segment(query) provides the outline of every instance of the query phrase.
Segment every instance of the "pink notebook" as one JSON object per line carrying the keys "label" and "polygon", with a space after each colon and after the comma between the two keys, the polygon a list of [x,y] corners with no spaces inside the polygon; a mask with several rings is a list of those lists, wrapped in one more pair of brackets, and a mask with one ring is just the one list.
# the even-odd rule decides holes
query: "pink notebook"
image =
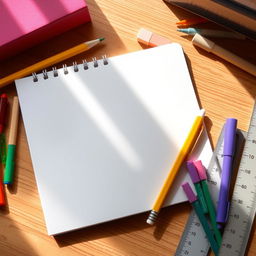
{"label": "pink notebook", "polygon": [[84,23],[90,21],[88,7],[84,0],[8,0],[0,0],[0,29],[1,33],[0,40],[0,60],[6,58],[52,37]]}

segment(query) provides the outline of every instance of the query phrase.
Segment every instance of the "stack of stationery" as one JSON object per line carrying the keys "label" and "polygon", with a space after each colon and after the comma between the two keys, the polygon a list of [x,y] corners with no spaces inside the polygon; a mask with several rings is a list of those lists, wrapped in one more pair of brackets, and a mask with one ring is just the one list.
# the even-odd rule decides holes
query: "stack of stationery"
{"label": "stack of stationery", "polygon": [[208,21],[206,19],[199,17],[198,18],[183,20],[176,22],[176,25],[181,28],[178,28],[177,31],[182,32],[186,34],[191,35],[200,34],[204,36],[215,37],[227,38],[238,39],[246,39],[246,37],[244,35],[230,31],[221,30],[203,29],[198,28],[190,27],[192,25],[196,25],[200,24],[205,23]]}
{"label": "stack of stationery", "polygon": [[[31,77],[16,80],[16,85],[40,197],[49,235],[58,234],[150,210],[179,153],[199,111],[200,111],[187,66],[183,51],[179,44],[172,43],[119,56],[97,60],[36,75],[36,81]],[[187,200],[180,185],[189,179],[185,169],[178,167],[177,175],[163,206],[175,204]],[[206,133],[204,130],[191,156],[195,159],[199,158],[208,163],[213,153]],[[196,119],[201,121],[202,116]]]}
{"label": "stack of stationery", "polygon": [[189,20],[183,20],[176,22],[177,26],[182,27],[177,29],[177,31],[182,32],[189,35],[193,35],[192,43],[197,46],[220,57],[236,66],[253,75],[256,76],[256,66],[253,64],[233,53],[232,52],[221,47],[214,42],[208,39],[207,37],[214,37],[234,39],[240,39],[242,40],[247,38],[242,34],[237,33],[230,31],[203,29],[190,27],[188,26],[193,25],[200,24],[206,22],[206,20],[202,18],[198,18]]}
{"label": "stack of stationery", "polygon": [[[164,0],[166,1],[175,5],[176,5],[202,17],[221,25],[233,31],[235,31],[245,35],[245,36],[255,40],[256,38],[256,30],[255,7],[255,1],[249,0],[229,0],[231,1],[223,0],[169,0]],[[248,4],[251,3],[254,5],[254,10],[247,7],[252,5]],[[242,2],[246,2],[245,7]]]}
{"label": "stack of stationery", "polygon": [[84,0],[39,0],[35,1],[21,0],[0,0],[0,29],[1,33],[0,42],[0,60],[6,58],[52,37],[60,34],[77,26],[90,21],[90,18],[87,5]]}

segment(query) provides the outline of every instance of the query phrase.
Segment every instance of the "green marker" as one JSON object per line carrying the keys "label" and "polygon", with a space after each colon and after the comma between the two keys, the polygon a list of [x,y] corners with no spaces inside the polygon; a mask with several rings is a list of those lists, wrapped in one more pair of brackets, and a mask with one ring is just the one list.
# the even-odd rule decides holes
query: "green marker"
{"label": "green marker", "polygon": [[221,246],[222,238],[222,236],[219,229],[218,228],[216,220],[216,213],[214,205],[212,201],[208,186],[207,182],[207,178],[206,173],[201,161],[199,160],[197,161],[195,161],[194,164],[196,168],[200,178],[203,191],[207,205],[209,212],[209,213],[211,224],[213,228],[214,234],[216,238],[218,245]]}
{"label": "green marker", "polygon": [[199,201],[193,191],[188,182],[182,185],[184,191],[189,201],[192,205],[196,213],[205,232],[212,249],[215,255],[216,256],[218,255],[219,249],[220,247],[216,241],[213,234],[211,229],[205,216],[200,205]]}
{"label": "green marker", "polygon": [[197,171],[195,165],[194,167],[193,161],[187,161],[187,168],[196,191],[198,199],[201,205],[202,209],[205,214],[208,213],[208,210],[206,202],[201,185],[200,180],[200,178]]}
{"label": "green marker", "polygon": [[12,111],[11,118],[11,125],[9,135],[9,139],[8,143],[7,150],[6,164],[4,172],[4,178],[3,183],[6,184],[12,184],[13,182],[14,176],[14,172],[15,160],[14,162],[15,156],[16,143],[17,133],[18,121],[19,111],[19,105],[18,98],[16,95],[13,99]]}

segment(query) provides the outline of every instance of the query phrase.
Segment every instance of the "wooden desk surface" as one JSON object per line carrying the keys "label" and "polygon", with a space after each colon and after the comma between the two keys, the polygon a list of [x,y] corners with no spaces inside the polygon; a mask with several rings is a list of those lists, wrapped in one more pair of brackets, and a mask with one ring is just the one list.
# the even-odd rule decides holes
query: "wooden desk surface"
{"label": "wooden desk surface", "polygon": [[[4,76],[68,48],[78,43],[100,37],[106,37],[104,44],[74,58],[67,60],[66,64],[71,64],[75,60],[80,61],[85,58],[89,60],[94,56],[99,57],[104,54],[113,56],[142,49],[141,45],[136,42],[136,35],[139,29],[143,27],[167,37],[182,45],[186,54],[191,74],[200,105],[205,108],[207,113],[206,124],[213,146],[214,146],[226,117],[233,117],[238,119],[238,127],[247,130],[256,92],[256,78],[217,57],[197,49],[192,46],[190,37],[182,36],[176,29],[175,21],[185,18],[194,16],[190,13],[167,4],[161,0],[135,0],[131,1],[117,0],[87,0],[93,23],[87,24],[41,44],[19,55],[0,63],[1,76]],[[167,208],[162,210],[158,223],[154,228],[145,223],[148,213],[141,214],[66,234],[54,238],[47,235],[30,156],[22,118],[20,119],[17,146],[15,185],[7,191],[8,206],[0,211],[0,256],[27,256],[52,255],[57,256],[98,255],[130,255],[173,255],[182,233],[191,208],[189,204],[185,203]],[[256,64],[255,42],[247,40],[243,41],[226,40],[215,40]],[[247,255],[256,255],[256,233],[254,228],[251,234]],[[0,93],[5,92],[12,96],[17,94],[13,83],[5,88],[1,88]],[[218,27],[211,23],[206,26]],[[58,67],[63,66],[61,62]]]}

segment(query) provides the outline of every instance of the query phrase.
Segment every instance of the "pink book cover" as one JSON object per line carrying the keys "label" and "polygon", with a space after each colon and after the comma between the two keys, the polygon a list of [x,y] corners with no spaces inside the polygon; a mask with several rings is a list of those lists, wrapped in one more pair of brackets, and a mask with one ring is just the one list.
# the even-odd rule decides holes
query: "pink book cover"
{"label": "pink book cover", "polygon": [[0,0],[0,60],[2,60],[18,53],[39,43],[52,37],[62,33],[86,22],[90,21],[90,17],[87,4],[84,0]]}

